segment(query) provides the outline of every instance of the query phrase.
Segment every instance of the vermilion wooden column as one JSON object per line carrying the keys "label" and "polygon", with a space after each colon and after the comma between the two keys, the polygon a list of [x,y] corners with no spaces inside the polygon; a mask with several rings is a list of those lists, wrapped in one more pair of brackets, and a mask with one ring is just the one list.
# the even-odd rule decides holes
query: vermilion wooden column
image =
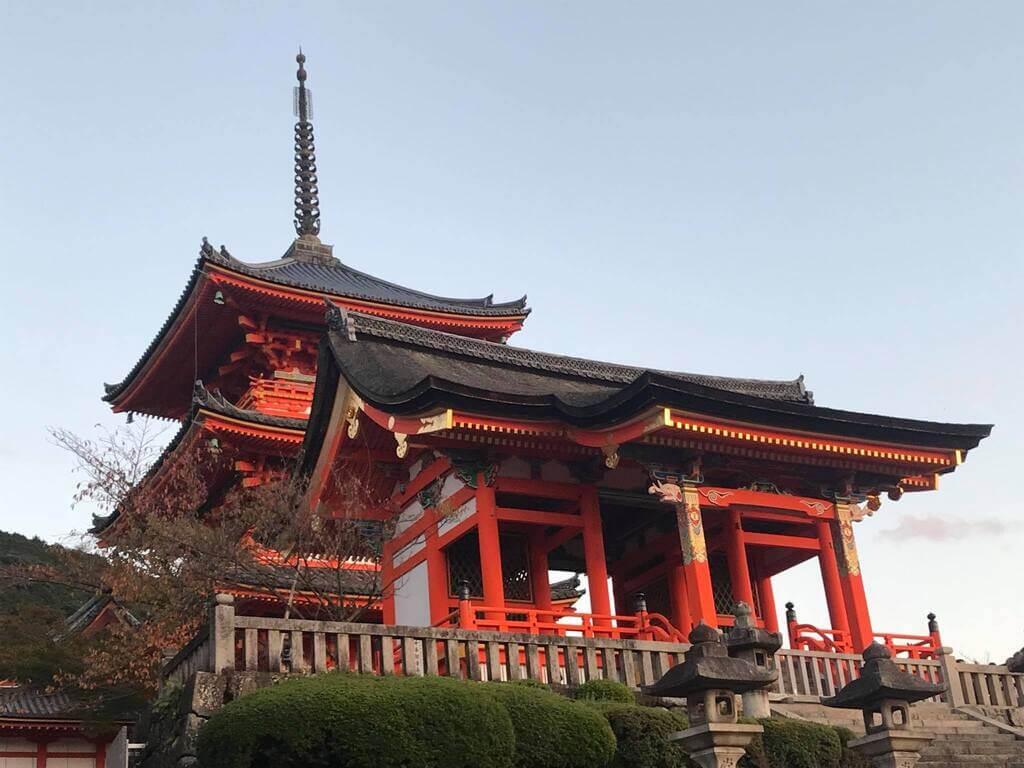
{"label": "vermilion wooden column", "polygon": [[95,768],[105,768],[107,745],[104,743],[99,743],[95,746],[97,747],[95,762]]}
{"label": "vermilion wooden column", "polygon": [[[478,472],[478,485],[476,493],[477,507],[477,526],[484,602],[488,607],[504,608],[504,590],[498,521],[496,512],[495,493],[493,487],[486,485],[483,474]],[[492,617],[501,620],[504,616],[496,616]]]}
{"label": "vermilion wooden column", "polygon": [[426,556],[431,623],[436,624],[449,614],[449,591],[447,561],[444,553],[438,545],[439,534],[437,525],[438,517],[437,512],[431,509],[424,512],[431,517],[431,522],[425,534],[426,544]]}
{"label": "vermilion wooden column", "polygon": [[850,632],[850,624],[846,608],[844,595],[840,577],[835,545],[832,535],[830,522],[826,520],[817,520],[816,525],[820,548],[818,557],[832,629]]}
{"label": "vermilion wooden column", "polygon": [[700,500],[697,486],[688,483],[682,488],[683,504],[676,504],[677,525],[680,541],[682,559],[690,606],[692,623],[696,625],[702,620],[711,627],[717,628],[718,624],[700,506]]}
{"label": "vermilion wooden column", "polygon": [[744,602],[753,610],[755,609],[750,574],[742,528],[742,520],[740,510],[730,509],[727,531],[727,559],[734,602]]}
{"label": "vermilion wooden column", "polygon": [[529,542],[531,579],[533,587],[533,597],[535,606],[541,610],[551,610],[552,604],[548,559],[543,528],[537,527],[530,533]]}
{"label": "vermilion wooden column", "polygon": [[608,588],[608,576],[599,501],[596,489],[591,486],[584,490],[580,500],[580,511],[583,523],[583,541],[589,593],[592,613],[607,615],[611,614],[611,605]]}
{"label": "vermilion wooden column", "polygon": [[832,528],[833,539],[837,542],[838,569],[855,652],[860,653],[873,641],[874,637],[866,599],[852,525],[852,509],[855,505],[850,501],[837,499],[835,504],[836,518]]}
{"label": "vermilion wooden column", "polygon": [[396,612],[394,594],[393,546],[387,540],[383,545],[383,549],[381,561],[381,586],[382,622],[387,625],[394,625],[396,621]]}
{"label": "vermilion wooden column", "polygon": [[692,627],[691,611],[687,589],[685,569],[681,563],[670,570],[668,576],[668,582],[672,611],[672,624],[684,634],[688,634]]}
{"label": "vermilion wooden column", "polygon": [[779,628],[777,611],[771,577],[764,575],[759,575],[757,579],[758,596],[759,596],[761,618],[764,622],[766,630],[772,632],[778,632]]}

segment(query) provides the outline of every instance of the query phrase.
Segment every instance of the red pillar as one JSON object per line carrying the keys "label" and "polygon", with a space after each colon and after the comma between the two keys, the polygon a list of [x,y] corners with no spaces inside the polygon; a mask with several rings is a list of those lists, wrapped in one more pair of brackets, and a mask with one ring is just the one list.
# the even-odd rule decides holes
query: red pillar
{"label": "red pillar", "polygon": [[545,545],[544,529],[538,527],[531,532],[529,539],[530,565],[534,604],[540,610],[551,610],[552,606],[548,560],[548,555]]}
{"label": "red pillar", "polygon": [[742,527],[742,520],[740,511],[735,509],[729,509],[729,521],[726,533],[727,559],[733,596],[736,602],[745,602],[753,610],[755,609],[748,561]]}
{"label": "red pillar", "polygon": [[385,625],[394,625],[396,621],[396,612],[394,594],[394,584],[393,547],[390,542],[384,542],[381,563],[381,586],[382,620]]}
{"label": "red pillar", "polygon": [[672,624],[684,634],[688,634],[692,627],[690,606],[684,567],[680,564],[672,568],[668,575],[668,581],[672,610]]}
{"label": "red pillar", "polygon": [[[484,481],[483,473],[478,473],[477,504],[477,525],[484,603],[489,607],[504,608],[504,586],[501,557],[499,530],[496,509],[494,487],[487,486]],[[490,617],[500,621],[504,620],[504,613]]]}
{"label": "red pillar", "polygon": [[852,523],[851,502],[837,500],[835,504],[836,517],[831,530],[837,556],[840,582],[855,653],[861,653],[874,639],[853,531]]}
{"label": "red pillar", "polygon": [[46,768],[47,764],[47,740],[42,739],[36,743],[37,749],[36,768]]}
{"label": "red pillar", "polygon": [[718,624],[700,506],[699,494],[695,485],[686,484],[683,489],[683,504],[676,504],[677,523],[692,620],[694,626],[702,620],[710,626],[717,628]]}
{"label": "red pillar", "polygon": [[426,534],[426,557],[429,591],[431,624],[436,624],[450,613],[449,589],[446,556],[438,545],[437,514],[432,510],[424,513],[431,516],[431,522]]}
{"label": "red pillar", "polygon": [[846,608],[835,545],[832,535],[830,522],[826,520],[818,520],[816,524],[820,548],[819,553],[819,562],[831,624],[834,629],[850,632],[850,624]]}
{"label": "red pillar", "polygon": [[107,745],[104,743],[98,743],[97,748],[95,762],[95,768],[105,768]]}
{"label": "red pillar", "polygon": [[777,611],[771,577],[766,575],[759,575],[757,581],[758,593],[760,600],[760,606],[761,618],[764,622],[766,630],[772,632],[778,632],[779,628]]}
{"label": "red pillar", "polygon": [[611,615],[611,607],[608,588],[608,576],[599,501],[596,489],[588,486],[583,492],[580,501],[580,510],[583,523],[583,539],[586,570],[588,578],[588,590],[590,597],[592,614]]}

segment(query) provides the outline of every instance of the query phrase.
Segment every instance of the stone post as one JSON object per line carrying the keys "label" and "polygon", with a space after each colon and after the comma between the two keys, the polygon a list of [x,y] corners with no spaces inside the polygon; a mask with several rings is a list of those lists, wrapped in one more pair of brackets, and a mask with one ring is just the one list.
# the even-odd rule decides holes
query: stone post
{"label": "stone post", "polygon": [[952,648],[944,646],[938,649],[938,656],[941,666],[943,680],[947,687],[947,693],[948,703],[953,707],[964,706],[966,702],[954,654]]}
{"label": "stone post", "polygon": [[[756,626],[750,606],[744,602],[736,604],[734,625],[725,632],[725,644],[731,656],[748,662],[757,668],[776,675],[775,654],[782,645],[782,634],[767,631]],[[772,717],[767,688],[758,688],[742,693],[742,710],[744,715],[760,719]]]}
{"label": "stone post", "polygon": [[235,670],[235,619],[234,598],[231,594],[217,593],[214,598],[210,613],[209,632],[210,655],[212,671],[218,674]]}
{"label": "stone post", "polygon": [[735,768],[752,738],[764,730],[760,725],[738,724],[735,695],[766,687],[777,678],[777,673],[761,669],[742,659],[730,657],[719,632],[701,621],[689,634],[691,647],[686,653],[683,663],[673,667],[655,684],[644,691],[655,696],[686,697],[690,729],[669,735],[669,739],[678,743],[694,761],[704,768]]}
{"label": "stone post", "polygon": [[860,709],[863,714],[866,733],[864,737],[850,741],[848,746],[868,759],[874,768],[913,768],[919,759],[921,750],[933,739],[932,735],[911,729],[910,704],[942,693],[946,687],[933,684],[899,669],[885,646],[874,642],[863,653],[864,663],[860,677],[850,682],[833,697],[823,700],[823,704],[832,707]]}

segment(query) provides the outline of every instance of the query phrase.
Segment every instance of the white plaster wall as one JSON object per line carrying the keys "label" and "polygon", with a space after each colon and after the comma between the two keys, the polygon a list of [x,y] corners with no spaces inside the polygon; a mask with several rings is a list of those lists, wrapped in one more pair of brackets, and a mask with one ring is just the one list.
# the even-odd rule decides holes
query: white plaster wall
{"label": "white plaster wall", "polygon": [[393,559],[393,563],[396,567],[425,548],[425,535],[421,534],[400,550],[395,553]]}
{"label": "white plaster wall", "polygon": [[427,564],[424,562],[411,569],[408,573],[398,579],[394,587],[394,595],[396,623],[400,625],[417,626],[430,626],[429,587],[427,569]]}
{"label": "white plaster wall", "polygon": [[444,483],[442,487],[441,498],[445,499],[465,487],[455,474],[452,473],[446,476]]}
{"label": "white plaster wall", "polygon": [[417,497],[399,515],[398,519],[395,524],[395,536],[398,536],[416,522],[423,515],[423,509]]}

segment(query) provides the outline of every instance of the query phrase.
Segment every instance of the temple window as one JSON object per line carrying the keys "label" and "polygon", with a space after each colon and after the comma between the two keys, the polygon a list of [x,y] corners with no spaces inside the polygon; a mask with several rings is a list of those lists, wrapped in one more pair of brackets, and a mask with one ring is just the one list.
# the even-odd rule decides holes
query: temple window
{"label": "temple window", "polygon": [[[532,603],[533,595],[529,566],[529,554],[527,538],[518,534],[500,533],[501,560],[505,600]],[[476,531],[471,531],[447,547],[445,551],[447,555],[450,597],[458,597],[458,585],[464,581],[469,585],[469,595],[475,599],[483,599],[483,588],[478,535]]]}
{"label": "temple window", "polygon": [[725,555],[720,553],[710,553],[709,558],[709,566],[716,612],[721,615],[731,614],[735,603],[727,560]]}

